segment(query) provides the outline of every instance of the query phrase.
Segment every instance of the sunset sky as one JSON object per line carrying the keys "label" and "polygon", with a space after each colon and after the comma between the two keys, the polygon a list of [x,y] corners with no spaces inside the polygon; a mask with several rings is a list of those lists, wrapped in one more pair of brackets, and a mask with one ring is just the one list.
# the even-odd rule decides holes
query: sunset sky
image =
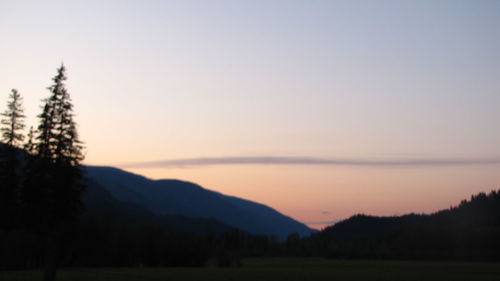
{"label": "sunset sky", "polygon": [[116,166],[152,178],[175,178],[195,182],[209,189],[263,203],[316,228],[358,213],[381,215],[432,212],[455,204],[474,193],[500,188],[500,1],[403,1],[284,1],[14,1],[0,0],[0,105],[3,112],[11,88],[16,88],[23,96],[28,125],[37,125],[36,115],[58,66],[64,61],[68,76],[67,87],[73,99],[81,138],[86,144],[86,164]]}

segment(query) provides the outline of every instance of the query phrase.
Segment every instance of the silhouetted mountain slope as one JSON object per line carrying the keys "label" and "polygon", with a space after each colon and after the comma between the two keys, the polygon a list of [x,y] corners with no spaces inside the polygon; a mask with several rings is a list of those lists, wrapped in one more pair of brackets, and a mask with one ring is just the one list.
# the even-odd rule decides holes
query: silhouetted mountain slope
{"label": "silhouetted mountain slope", "polygon": [[377,217],[362,215],[357,215],[327,228],[309,239],[324,253],[331,257],[415,259],[457,259],[480,260],[500,260],[500,200],[500,193],[494,191],[487,195],[483,193],[473,196],[470,201],[463,200],[459,206],[427,215],[419,215],[413,214],[397,217]]}
{"label": "silhouetted mountain slope", "polygon": [[316,231],[308,228],[302,224],[298,225],[298,222],[289,217],[284,215],[265,205],[254,203],[254,202],[231,196],[229,196],[218,193],[217,194],[230,203],[244,210],[260,223],[262,227],[271,231],[275,231],[275,233],[283,238],[294,232],[299,233],[300,236],[308,236]]}
{"label": "silhouetted mountain slope", "polygon": [[297,232],[302,236],[308,236],[313,231],[306,226],[264,205],[246,200],[228,196],[205,189],[193,183],[175,180],[153,180],[114,168],[108,167],[86,167],[88,177],[101,185],[114,197],[120,201],[135,204],[147,209],[157,215],[179,215],[198,218],[213,218],[228,225],[235,227],[252,234],[258,234],[275,235],[282,239],[291,233]]}
{"label": "silhouetted mountain slope", "polygon": [[134,226],[147,225],[161,225],[167,230],[174,232],[178,232],[200,234],[220,234],[236,230],[234,228],[211,218],[195,218],[183,216],[165,215],[157,215],[145,208],[137,204],[119,201],[112,196],[107,190],[93,180],[89,180],[86,186],[86,190],[84,194],[84,198],[85,210],[83,220],[88,219],[102,221],[111,221],[115,224],[120,225]]}
{"label": "silhouetted mountain slope", "polygon": [[[274,235],[282,239],[295,232],[304,237],[316,232],[305,225],[290,218],[265,205],[242,199],[225,195],[205,189],[194,183],[176,180],[153,180],[112,167],[99,167],[85,166],[88,182],[87,190],[84,194],[85,203],[88,215],[92,213],[96,216],[106,213],[113,215],[116,220],[124,220],[124,223],[143,222],[159,223],[165,225],[170,223],[170,227],[177,228],[184,224],[183,231],[192,228],[197,233],[203,227],[209,232],[213,231],[218,232],[229,227],[234,227],[251,234]],[[24,151],[19,149],[21,162],[25,159],[26,155]],[[0,148],[6,146],[0,142]]]}

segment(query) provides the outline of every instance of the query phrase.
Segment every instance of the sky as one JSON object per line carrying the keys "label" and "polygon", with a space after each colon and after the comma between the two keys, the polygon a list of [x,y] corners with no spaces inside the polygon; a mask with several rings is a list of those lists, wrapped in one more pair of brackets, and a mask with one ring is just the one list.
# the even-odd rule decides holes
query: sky
{"label": "sky", "polygon": [[318,228],[358,213],[378,215],[398,215],[411,212],[428,213],[451,206],[475,193],[500,188],[500,1],[424,1],[346,1],[294,0],[216,1],[0,1],[0,106],[5,106],[11,89],[16,87],[23,96],[28,125],[36,125],[41,102],[49,93],[46,89],[61,62],[67,67],[67,87],[73,99],[80,137],[86,144],[86,164],[116,166],[154,179],[174,178],[195,182],[209,189],[263,203],[298,220]]}

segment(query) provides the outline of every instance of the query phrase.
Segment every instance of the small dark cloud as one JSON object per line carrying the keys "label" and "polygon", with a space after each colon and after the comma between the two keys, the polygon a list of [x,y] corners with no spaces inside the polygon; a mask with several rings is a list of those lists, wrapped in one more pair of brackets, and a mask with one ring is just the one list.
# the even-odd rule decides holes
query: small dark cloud
{"label": "small dark cloud", "polygon": [[500,164],[500,157],[454,158],[389,158],[385,159],[353,158],[328,158],[306,157],[276,157],[272,156],[256,157],[244,157],[238,156],[236,157],[213,157],[191,158],[173,159],[161,161],[155,161],[123,164],[118,166],[126,168],[170,167],[212,166],[219,165],[319,165],[342,166],[357,166],[380,167],[405,167],[428,166],[452,166],[475,165],[489,165]]}
{"label": "small dark cloud", "polygon": [[321,214],[324,215],[329,215],[332,213],[329,211],[322,211]]}

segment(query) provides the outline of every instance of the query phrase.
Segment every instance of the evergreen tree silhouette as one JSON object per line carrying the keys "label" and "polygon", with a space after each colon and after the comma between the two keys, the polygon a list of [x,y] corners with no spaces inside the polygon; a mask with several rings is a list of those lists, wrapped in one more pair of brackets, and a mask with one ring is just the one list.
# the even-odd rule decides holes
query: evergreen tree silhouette
{"label": "evergreen tree silhouette", "polygon": [[45,240],[45,266],[44,281],[55,280],[59,246],[59,241],[64,232],[74,226],[83,209],[82,197],[84,188],[83,181],[83,173],[80,162],[83,160],[82,145],[78,138],[71,100],[64,83],[66,79],[64,64],[60,66],[53,80],[54,84],[47,88],[51,94],[44,102],[42,114],[38,115],[39,124],[35,141],[32,145],[34,154],[30,158],[26,171],[26,179],[23,191],[23,197],[26,209],[26,219],[30,228],[43,236]]}
{"label": "evergreen tree silhouette", "polygon": [[18,211],[19,191],[20,181],[19,168],[20,164],[17,158],[17,148],[23,140],[24,136],[21,131],[25,128],[22,102],[22,98],[16,89],[12,89],[7,106],[7,110],[1,114],[3,117],[0,130],[2,133],[1,140],[6,144],[0,148],[0,227],[6,230],[10,230],[14,225],[17,219]]}
{"label": "evergreen tree silhouette", "polygon": [[22,102],[22,98],[16,89],[12,89],[12,92],[10,96],[10,101],[8,102],[7,109],[2,115],[4,118],[0,123],[4,126],[1,128],[2,136],[2,140],[9,146],[15,147],[20,145],[24,139],[24,135],[20,132],[25,128],[24,121],[25,116],[23,113]]}
{"label": "evergreen tree silhouette", "polygon": [[27,142],[23,145],[23,149],[29,154],[28,157],[33,154],[35,153],[35,149],[34,138],[35,132],[33,126],[31,126],[27,136],[28,138]]}

